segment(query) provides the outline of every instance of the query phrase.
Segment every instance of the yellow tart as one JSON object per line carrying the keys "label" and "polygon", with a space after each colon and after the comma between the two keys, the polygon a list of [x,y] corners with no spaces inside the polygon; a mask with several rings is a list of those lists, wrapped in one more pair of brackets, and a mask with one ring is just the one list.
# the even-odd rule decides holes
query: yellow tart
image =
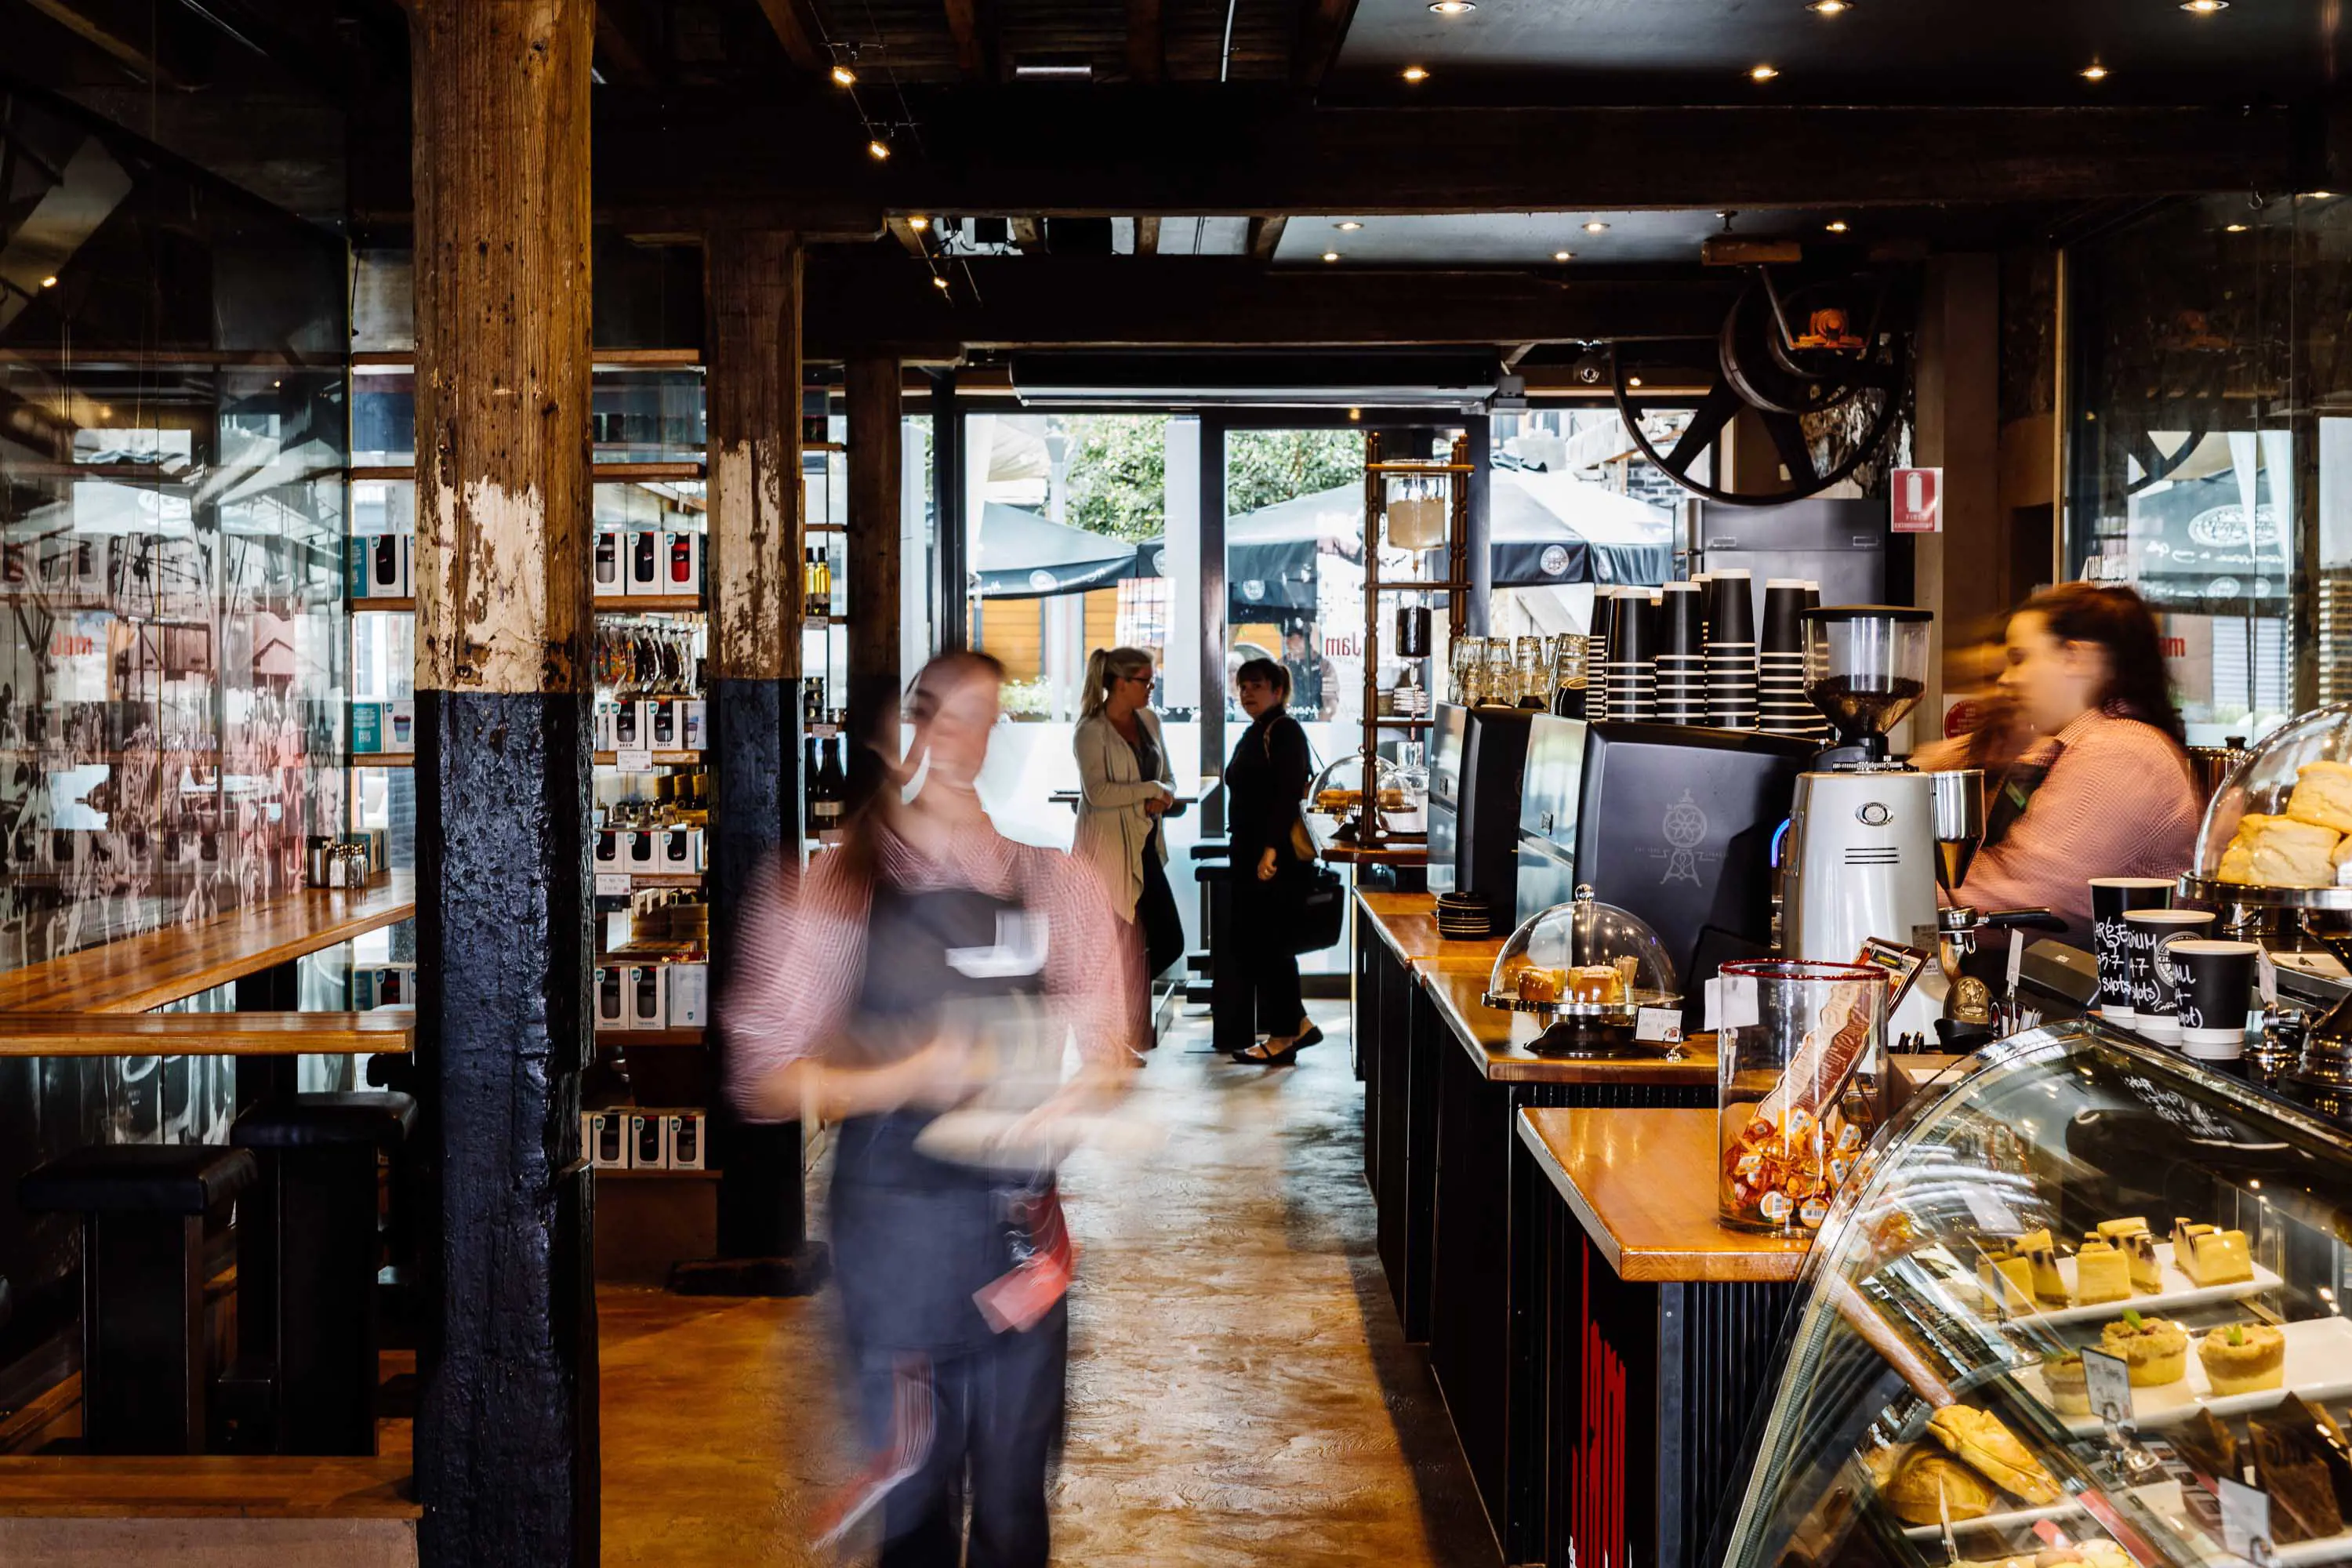
{"label": "yellow tart", "polygon": [[2100,1348],[2126,1361],[2130,1385],[2137,1387],[2162,1386],[2179,1381],[2185,1376],[2188,1347],[2188,1334],[2179,1324],[2160,1318],[2144,1318],[2135,1311],[2127,1311],[2124,1321],[2105,1324]]}
{"label": "yellow tart", "polygon": [[2200,1358],[2215,1395],[2228,1395],[2283,1387],[2285,1345],[2282,1331],[2268,1324],[2246,1323],[2216,1328],[2200,1338],[2198,1345]]}

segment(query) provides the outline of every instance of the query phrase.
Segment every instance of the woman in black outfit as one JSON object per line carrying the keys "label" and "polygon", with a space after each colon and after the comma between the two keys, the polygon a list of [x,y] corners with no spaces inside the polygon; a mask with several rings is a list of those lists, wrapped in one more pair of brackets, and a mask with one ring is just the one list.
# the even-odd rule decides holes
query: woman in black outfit
{"label": "woman in black outfit", "polygon": [[1235,1058],[1268,1066],[1288,1065],[1299,1050],[1323,1038],[1305,1014],[1297,959],[1290,943],[1311,868],[1292,847],[1309,776],[1309,749],[1304,731],[1286,712],[1291,683],[1282,664],[1262,658],[1247,660],[1236,670],[1236,698],[1253,722],[1236,745],[1224,775],[1231,848],[1233,932],[1244,971],[1253,982],[1255,1021],[1270,1037],[1234,1054]]}

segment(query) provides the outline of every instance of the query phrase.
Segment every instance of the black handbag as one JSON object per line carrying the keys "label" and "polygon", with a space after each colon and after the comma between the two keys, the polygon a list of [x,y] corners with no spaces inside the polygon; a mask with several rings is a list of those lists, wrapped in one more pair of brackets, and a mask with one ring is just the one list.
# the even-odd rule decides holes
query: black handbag
{"label": "black handbag", "polygon": [[1290,949],[1296,956],[1323,951],[1339,943],[1344,932],[1346,888],[1339,874],[1319,864],[1312,868],[1308,882],[1300,895],[1296,920],[1291,928],[1295,937]]}

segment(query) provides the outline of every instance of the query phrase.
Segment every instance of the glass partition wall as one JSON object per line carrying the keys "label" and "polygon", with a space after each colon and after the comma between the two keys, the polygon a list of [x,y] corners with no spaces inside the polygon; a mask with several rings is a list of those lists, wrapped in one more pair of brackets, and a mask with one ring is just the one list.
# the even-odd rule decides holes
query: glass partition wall
{"label": "glass partition wall", "polygon": [[2163,616],[2171,675],[2194,745],[2259,735],[2301,708],[2352,696],[2352,200],[2315,192],[2258,202],[2241,195],[2173,203],[2127,226],[2073,246],[2066,254],[2065,519],[2059,575],[2132,583]]}

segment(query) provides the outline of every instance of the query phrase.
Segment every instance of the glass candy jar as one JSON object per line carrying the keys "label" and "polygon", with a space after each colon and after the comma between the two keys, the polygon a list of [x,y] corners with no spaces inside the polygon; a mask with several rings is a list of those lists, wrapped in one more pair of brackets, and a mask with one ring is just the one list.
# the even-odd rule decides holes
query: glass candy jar
{"label": "glass candy jar", "polygon": [[1878,969],[1859,965],[1776,960],[1726,963],[1720,973],[1717,1004],[1719,1102],[1719,1219],[1730,1228],[1801,1237],[1819,1230],[1833,1194],[1887,1113],[1887,1067],[1884,1039],[1888,976]]}

